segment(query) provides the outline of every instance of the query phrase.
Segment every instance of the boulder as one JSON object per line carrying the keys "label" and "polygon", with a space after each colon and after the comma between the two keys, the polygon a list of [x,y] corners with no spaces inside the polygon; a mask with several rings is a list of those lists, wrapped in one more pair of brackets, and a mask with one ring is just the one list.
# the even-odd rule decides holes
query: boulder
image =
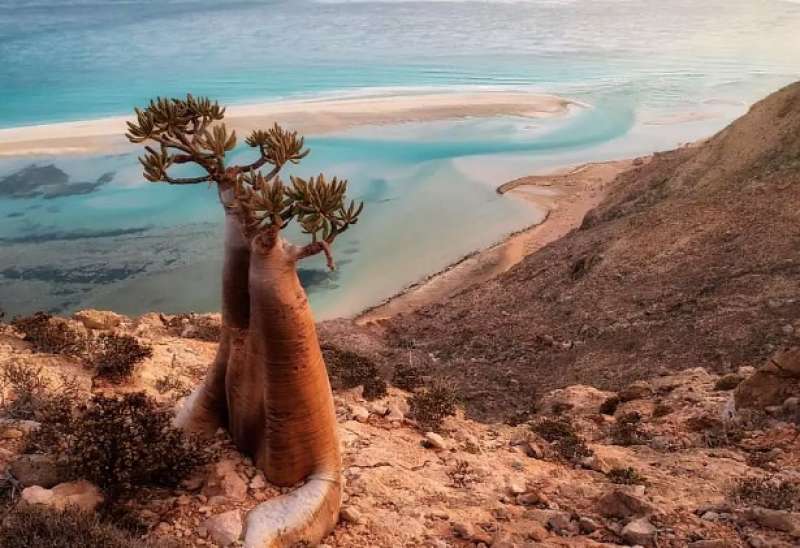
{"label": "boulder", "polygon": [[426,446],[438,451],[442,450],[446,450],[448,446],[445,440],[440,435],[433,432],[426,432],[424,442]]}
{"label": "boulder", "polygon": [[606,400],[614,396],[614,393],[600,390],[591,386],[583,385],[575,385],[560,389],[554,390],[544,395],[541,400],[541,407],[543,412],[550,413],[557,413],[565,411],[569,411],[570,415],[590,415],[599,413],[600,407]]}
{"label": "boulder", "polygon": [[243,525],[242,518],[238,510],[233,510],[213,516],[204,521],[202,526],[207,532],[211,539],[220,546],[226,547],[238,541],[242,535]]}
{"label": "boulder", "polygon": [[737,408],[754,408],[761,409],[770,406],[781,406],[787,398],[800,394],[800,346],[778,353],[757,371],[738,385],[734,394]]}
{"label": "boulder", "polygon": [[105,330],[109,330],[119,326],[121,324],[123,317],[113,312],[89,309],[77,312],[73,315],[73,319],[83,324],[88,329]]}
{"label": "boulder", "polygon": [[654,546],[656,533],[656,528],[651,524],[647,518],[638,518],[630,522],[622,529],[621,536],[627,542],[634,545],[649,546]]}
{"label": "boulder", "polygon": [[50,488],[66,480],[63,468],[54,456],[38,454],[25,454],[18,457],[10,464],[8,470],[23,487],[27,487],[36,485],[46,488]]}

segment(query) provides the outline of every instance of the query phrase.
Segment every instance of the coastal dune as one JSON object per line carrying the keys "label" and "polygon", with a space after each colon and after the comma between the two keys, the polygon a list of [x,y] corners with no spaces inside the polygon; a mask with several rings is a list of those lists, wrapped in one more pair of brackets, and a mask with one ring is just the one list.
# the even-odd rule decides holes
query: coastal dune
{"label": "coastal dune", "polygon": [[[580,104],[557,96],[518,92],[483,91],[466,93],[429,93],[304,100],[289,100],[227,107],[225,123],[243,135],[256,128],[262,128],[276,122],[306,134],[318,134],[346,129],[353,126],[507,115],[522,116],[536,118],[558,116],[566,113],[570,107]],[[128,115],[85,121],[68,122],[0,129],[0,156],[35,154],[66,154],[116,151],[130,146],[124,137]]]}

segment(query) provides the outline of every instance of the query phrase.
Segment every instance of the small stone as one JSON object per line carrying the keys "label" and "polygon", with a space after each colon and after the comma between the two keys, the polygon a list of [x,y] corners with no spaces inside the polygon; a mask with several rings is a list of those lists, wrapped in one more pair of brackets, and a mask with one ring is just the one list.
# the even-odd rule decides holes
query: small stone
{"label": "small stone", "polygon": [[632,544],[646,546],[653,546],[656,532],[656,528],[651,524],[647,518],[638,518],[628,523],[622,530],[621,535],[623,539]]}
{"label": "small stone", "polygon": [[794,333],[794,327],[790,324],[786,324],[782,326],[782,332],[787,335],[790,335]]}
{"label": "small stone", "polygon": [[511,534],[507,532],[503,531],[499,531],[494,536],[490,545],[491,548],[517,548],[518,545],[515,543]]}
{"label": "small stone", "polygon": [[447,444],[443,438],[439,435],[433,432],[427,432],[425,435],[425,445],[435,450],[447,450]]}
{"label": "small stone", "polygon": [[266,488],[266,482],[264,476],[260,474],[256,474],[251,480],[249,484],[249,488],[255,490],[260,490]]}
{"label": "small stone", "polygon": [[580,531],[585,534],[590,534],[599,529],[600,525],[594,520],[588,517],[584,516],[579,518],[578,523]]}
{"label": "small stone", "polygon": [[369,408],[370,412],[376,415],[381,417],[385,416],[388,412],[388,408],[386,404],[382,402],[377,401],[370,403]]}
{"label": "small stone", "polygon": [[531,524],[527,530],[527,534],[530,539],[536,542],[542,542],[546,540],[549,535],[546,529],[542,526],[538,524]]}
{"label": "small stone", "polygon": [[619,488],[611,491],[600,498],[598,502],[598,509],[602,515],[609,517],[625,518],[646,515],[654,512],[655,508],[651,504],[635,494]]}
{"label": "small stone", "polygon": [[507,490],[510,495],[516,496],[527,492],[528,491],[526,482],[522,479],[518,478],[509,478],[507,482]]}
{"label": "small stone", "polygon": [[533,506],[541,504],[546,506],[549,502],[545,495],[535,492],[530,492],[519,494],[516,498],[517,504],[527,506]]}
{"label": "small stone", "polygon": [[242,535],[243,525],[239,511],[234,510],[213,516],[203,522],[202,527],[213,540],[220,546],[228,546],[238,541]]}
{"label": "small stone", "polygon": [[219,497],[224,497],[233,501],[243,501],[247,494],[247,485],[241,477],[236,471],[236,463],[231,460],[224,460],[212,466],[205,485],[203,493],[210,498]]}
{"label": "small stone", "polygon": [[349,407],[350,415],[352,419],[357,421],[363,423],[367,422],[369,415],[369,411],[364,407],[360,405],[355,404],[351,404]]}
{"label": "small stone", "polygon": [[51,505],[54,497],[53,492],[49,489],[38,486],[32,486],[24,489],[21,494],[22,501],[31,505]]}
{"label": "small stone", "polygon": [[558,534],[563,535],[572,531],[571,515],[568,512],[554,511],[547,522],[550,529]]}
{"label": "small stone", "polygon": [[364,518],[360,510],[353,506],[346,506],[341,510],[340,514],[342,519],[347,522],[355,524],[360,524],[364,522]]}
{"label": "small stone", "polygon": [[718,513],[713,511],[708,511],[704,513],[703,513],[701,517],[703,520],[710,521],[718,521],[720,517]]}

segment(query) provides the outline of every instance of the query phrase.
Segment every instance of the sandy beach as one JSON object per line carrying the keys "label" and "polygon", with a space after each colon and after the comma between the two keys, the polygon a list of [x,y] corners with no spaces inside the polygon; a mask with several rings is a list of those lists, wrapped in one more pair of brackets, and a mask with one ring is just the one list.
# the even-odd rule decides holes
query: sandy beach
{"label": "sandy beach", "polygon": [[362,325],[378,322],[394,316],[409,313],[431,303],[441,302],[473,285],[483,283],[506,271],[531,254],[568,233],[579,226],[587,212],[597,206],[606,195],[617,175],[651,158],[647,157],[637,160],[631,159],[584,164],[547,174],[527,176],[507,182],[497,188],[497,192],[529,201],[548,212],[546,219],[540,223],[511,235],[502,241],[486,249],[475,252],[443,270],[413,285],[382,303],[363,312],[355,320]]}
{"label": "sandy beach", "polygon": [[[254,128],[265,127],[277,122],[305,134],[321,134],[360,125],[386,124],[506,115],[523,116],[535,118],[557,116],[566,113],[570,106],[580,104],[557,96],[517,92],[484,91],[467,93],[430,93],[283,101],[246,105],[234,105],[227,108],[225,122],[243,137]],[[127,115],[86,121],[69,122],[0,129],[0,156],[43,154],[71,154],[121,151],[131,146],[124,137]]]}

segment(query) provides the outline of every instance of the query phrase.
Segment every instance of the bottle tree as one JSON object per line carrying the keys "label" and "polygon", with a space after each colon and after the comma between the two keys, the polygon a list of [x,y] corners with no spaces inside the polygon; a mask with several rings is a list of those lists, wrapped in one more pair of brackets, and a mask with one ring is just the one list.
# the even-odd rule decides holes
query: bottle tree
{"label": "bottle tree", "polygon": [[[270,129],[253,131],[245,143],[259,151],[258,159],[247,165],[225,165],[226,154],[236,147],[236,135],[222,124],[225,110],[215,102],[189,95],[184,99],[156,99],[143,110],[135,109],[137,120],[129,123],[128,139],[135,143],[149,143],[141,160],[147,180],[177,184],[215,183],[225,215],[221,337],[218,352],[203,384],[187,400],[178,416],[178,423],[190,431],[211,436],[220,426],[228,429],[239,450],[250,456],[272,484],[289,487],[305,480],[303,487],[261,504],[247,514],[244,545],[255,547],[292,546],[298,543],[316,543],[331,531],[337,522],[341,499],[341,465],[332,393],[318,341],[314,319],[296,272],[297,261],[324,252],[329,268],[334,268],[331,246],[338,236],[356,222],[364,204],[346,203],[347,181],[321,176],[306,179],[292,176],[288,185],[278,175],[287,163],[297,163],[308,154],[301,137],[276,125]],[[303,245],[290,244],[281,233],[294,219],[311,241]],[[191,163],[203,169],[203,176],[179,178],[170,174],[172,166]]]}

